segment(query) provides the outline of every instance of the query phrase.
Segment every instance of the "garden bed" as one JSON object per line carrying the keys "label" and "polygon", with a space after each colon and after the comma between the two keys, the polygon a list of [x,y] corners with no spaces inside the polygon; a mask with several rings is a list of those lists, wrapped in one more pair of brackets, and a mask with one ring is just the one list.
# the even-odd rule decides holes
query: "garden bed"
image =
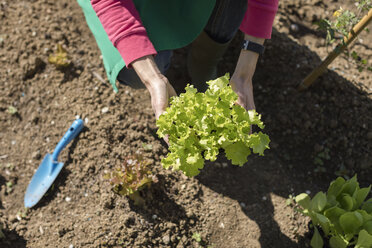
{"label": "garden bed", "polygon": [[[265,157],[252,156],[244,167],[233,166],[222,157],[216,162],[207,164],[201,174],[192,179],[160,167],[160,158],[167,153],[166,143],[157,138],[155,122],[148,93],[144,90],[135,90],[119,85],[119,93],[114,93],[106,78],[99,51],[76,1],[61,1],[37,0],[32,1],[4,1],[0,3],[0,142],[0,222],[5,223],[6,240],[0,240],[0,247],[244,247],[309,247],[308,219],[301,216],[286,204],[286,199],[301,192],[325,190],[330,181],[338,175],[351,175],[357,172],[361,186],[366,186],[372,174],[372,78],[370,70],[359,72],[353,63],[342,57],[338,58],[324,75],[307,91],[298,94],[295,87],[327,54],[322,33],[318,32],[312,22],[332,15],[341,3],[332,1],[305,1],[293,0],[281,1],[275,22],[272,39],[266,42],[266,53],[260,58],[254,80],[255,102],[265,124],[265,131],[271,138],[271,149],[265,152]],[[103,175],[121,163],[128,156],[139,151],[153,162],[153,169],[160,180],[146,192],[146,202],[144,207],[136,206],[125,197],[114,194]],[[65,164],[53,187],[36,207],[26,212],[23,206],[24,193],[33,174],[47,152],[51,152],[77,115],[85,121],[85,129],[62,153],[59,159]],[[185,64],[186,49],[176,50],[168,77],[179,92],[188,82]],[[242,35],[238,33],[219,68],[220,74],[232,73],[239,53]],[[57,42],[64,45],[73,63],[69,68],[59,69],[48,63],[48,57],[56,48]],[[371,34],[364,33],[354,46],[360,56],[372,61]],[[9,106],[15,107],[18,113],[11,115],[8,111]],[[322,158],[321,153],[327,153],[331,159]]]}

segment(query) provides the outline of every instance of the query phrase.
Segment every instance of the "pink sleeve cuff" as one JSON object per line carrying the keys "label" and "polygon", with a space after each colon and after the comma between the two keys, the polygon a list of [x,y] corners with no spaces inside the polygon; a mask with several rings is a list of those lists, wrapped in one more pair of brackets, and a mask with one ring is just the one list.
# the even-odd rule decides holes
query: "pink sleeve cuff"
{"label": "pink sleeve cuff", "polygon": [[116,47],[121,55],[127,67],[130,67],[130,64],[137,59],[138,59],[145,56],[158,54],[157,53],[153,45],[149,39],[145,31],[140,33],[133,33],[129,35],[122,38],[116,42]]}
{"label": "pink sleeve cuff", "polygon": [[240,27],[241,31],[249,35],[256,37],[268,39],[271,38],[272,28],[273,23],[278,6],[278,0],[248,0],[248,4],[247,11]]}
{"label": "pink sleeve cuff", "polygon": [[91,0],[92,7],[93,7],[109,38],[113,44],[118,50],[122,57],[127,67],[135,60],[146,55],[156,54],[156,51],[148,36],[144,27],[141,22],[139,14],[132,0]]}

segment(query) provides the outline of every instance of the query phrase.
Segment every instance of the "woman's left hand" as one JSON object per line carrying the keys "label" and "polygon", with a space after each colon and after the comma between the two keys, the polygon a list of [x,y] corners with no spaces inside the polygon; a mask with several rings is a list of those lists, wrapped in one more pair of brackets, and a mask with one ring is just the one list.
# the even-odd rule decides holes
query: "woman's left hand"
{"label": "woman's left hand", "polygon": [[237,104],[241,105],[243,107],[247,110],[255,109],[252,80],[250,77],[246,78],[239,76],[234,73],[230,81],[230,84],[232,88],[238,96],[238,99]]}
{"label": "woman's left hand", "polygon": [[[243,107],[247,110],[255,109],[252,80],[255,71],[258,58],[258,54],[254,52],[245,50],[241,50],[239,58],[234,72],[232,78],[231,76],[230,84],[233,90],[237,93],[238,97],[237,103]],[[251,36],[245,34],[245,39],[261,44],[264,44],[264,39]]]}

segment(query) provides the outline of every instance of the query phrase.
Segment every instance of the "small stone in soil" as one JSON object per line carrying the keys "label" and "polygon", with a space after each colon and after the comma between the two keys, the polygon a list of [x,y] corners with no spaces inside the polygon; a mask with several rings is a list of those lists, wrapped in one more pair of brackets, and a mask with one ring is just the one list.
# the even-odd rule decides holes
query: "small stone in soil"
{"label": "small stone in soil", "polygon": [[66,202],[70,202],[71,200],[71,198],[70,197],[66,197],[65,200]]}
{"label": "small stone in soil", "polygon": [[169,244],[170,240],[170,239],[169,235],[165,235],[165,237],[164,235],[162,239],[164,243],[165,244]]}
{"label": "small stone in soil", "polygon": [[299,26],[296,24],[292,24],[291,23],[290,28],[293,32],[298,32],[299,30]]}
{"label": "small stone in soil", "polygon": [[310,190],[306,190],[305,193],[309,195],[310,193],[311,195],[311,191]]}
{"label": "small stone in soil", "polygon": [[38,160],[42,157],[41,156],[40,150],[35,151],[32,155],[32,158]]}
{"label": "small stone in soil", "polygon": [[263,195],[262,200],[266,201],[268,199],[266,198],[268,197],[264,196]]}
{"label": "small stone in soil", "polygon": [[110,110],[109,109],[108,107],[104,107],[101,111],[102,113],[106,113]]}

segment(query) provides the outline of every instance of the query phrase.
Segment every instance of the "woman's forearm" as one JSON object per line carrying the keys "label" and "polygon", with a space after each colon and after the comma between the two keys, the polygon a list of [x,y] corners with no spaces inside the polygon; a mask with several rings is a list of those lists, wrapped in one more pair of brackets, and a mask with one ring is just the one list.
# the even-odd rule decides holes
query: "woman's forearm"
{"label": "woman's forearm", "polygon": [[[252,79],[255,71],[257,62],[258,60],[259,54],[255,52],[247,50],[241,50],[239,58],[234,72],[235,76],[241,78],[241,80],[247,81],[251,82]],[[243,37],[247,40],[263,45],[265,40],[266,39],[262,38],[251,36],[247,34]]]}
{"label": "woman's forearm", "polygon": [[147,35],[145,27],[143,26],[138,13],[132,0],[91,0],[92,7],[95,11],[111,42],[118,50],[127,66],[131,64],[135,60],[144,56],[156,54],[156,51]]}
{"label": "woman's forearm", "polygon": [[148,89],[151,85],[159,79],[164,77],[161,73],[156,64],[153,55],[148,55],[150,56],[145,56],[138,59],[132,62],[132,68],[134,69],[141,80],[145,85]]}

